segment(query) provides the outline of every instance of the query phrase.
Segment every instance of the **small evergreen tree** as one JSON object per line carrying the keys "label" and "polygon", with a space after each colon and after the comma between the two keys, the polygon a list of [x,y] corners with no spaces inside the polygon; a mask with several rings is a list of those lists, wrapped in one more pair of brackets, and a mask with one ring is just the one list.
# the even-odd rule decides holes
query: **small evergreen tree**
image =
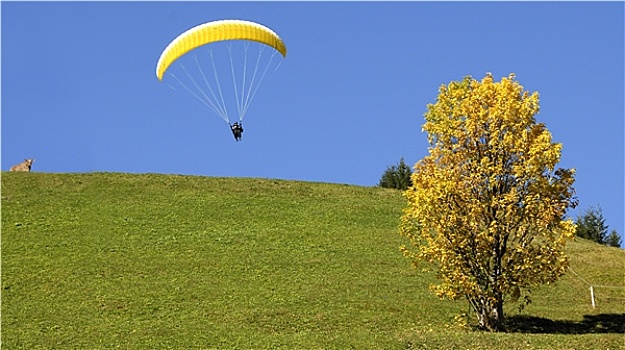
{"label": "small evergreen tree", "polygon": [[603,218],[602,211],[600,207],[595,208],[591,207],[585,211],[583,215],[578,216],[576,220],[576,236],[579,237],[591,240],[600,244],[606,244],[606,239],[608,230],[608,226],[605,223],[605,219]]}
{"label": "small evergreen tree", "polygon": [[610,234],[606,237],[606,245],[614,247],[620,248],[621,246],[622,241],[616,230],[612,230]]}
{"label": "small evergreen tree", "polygon": [[382,176],[379,182],[378,186],[385,188],[392,188],[397,189],[404,190],[408,189],[411,185],[411,179],[412,171],[410,167],[405,164],[403,157],[402,157],[398,165],[393,165],[388,167]]}

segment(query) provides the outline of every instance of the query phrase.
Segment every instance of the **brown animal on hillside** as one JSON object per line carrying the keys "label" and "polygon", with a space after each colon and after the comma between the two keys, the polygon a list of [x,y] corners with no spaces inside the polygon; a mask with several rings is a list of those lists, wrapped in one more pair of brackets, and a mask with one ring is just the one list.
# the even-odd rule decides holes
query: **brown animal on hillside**
{"label": "brown animal on hillside", "polygon": [[11,172],[30,172],[31,170],[32,164],[34,161],[34,159],[25,159],[25,161],[16,165],[12,166],[10,169]]}

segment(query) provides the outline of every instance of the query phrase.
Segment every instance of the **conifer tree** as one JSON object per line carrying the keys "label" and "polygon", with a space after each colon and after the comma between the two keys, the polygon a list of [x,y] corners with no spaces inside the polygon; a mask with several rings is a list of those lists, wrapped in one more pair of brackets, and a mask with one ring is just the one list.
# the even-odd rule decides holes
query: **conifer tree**
{"label": "conifer tree", "polygon": [[378,184],[378,186],[386,188],[392,188],[396,189],[405,190],[411,185],[411,179],[412,171],[410,167],[405,164],[403,156],[398,165],[394,165],[387,167]]}
{"label": "conifer tree", "polygon": [[578,216],[576,220],[576,236],[593,241],[600,244],[605,244],[608,232],[608,227],[605,223],[601,208],[591,207],[585,211],[583,215]]}

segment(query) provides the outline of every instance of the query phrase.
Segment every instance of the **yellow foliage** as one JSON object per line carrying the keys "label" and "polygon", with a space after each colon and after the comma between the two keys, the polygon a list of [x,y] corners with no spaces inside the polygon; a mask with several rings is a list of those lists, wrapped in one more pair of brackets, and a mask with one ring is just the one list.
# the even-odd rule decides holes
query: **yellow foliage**
{"label": "yellow foliage", "polygon": [[412,180],[413,186],[404,193],[407,203],[402,216],[401,233],[410,239],[411,247],[401,248],[405,255],[417,263],[428,262],[437,269],[441,282],[432,289],[438,296],[453,299],[467,297],[495,303],[502,302],[506,294],[512,300],[519,300],[519,288],[556,281],[565,271],[568,261],[564,253],[565,242],[573,237],[575,227],[570,219],[564,219],[567,209],[577,205],[573,195],[574,169],[556,169],[563,145],[553,142],[546,125],[536,122],[535,116],[539,111],[539,94],[525,91],[512,74],[496,83],[489,73],[480,82],[470,77],[440,87],[436,103],[428,105],[423,130],[428,133],[429,154],[415,165]]}

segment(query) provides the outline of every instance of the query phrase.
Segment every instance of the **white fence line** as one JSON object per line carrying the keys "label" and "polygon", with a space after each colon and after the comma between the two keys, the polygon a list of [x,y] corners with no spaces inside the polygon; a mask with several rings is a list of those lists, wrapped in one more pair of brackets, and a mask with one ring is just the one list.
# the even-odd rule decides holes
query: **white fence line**
{"label": "white fence line", "polygon": [[591,300],[591,304],[593,308],[596,308],[596,303],[594,287],[603,288],[624,289],[625,289],[625,286],[618,286],[600,285],[594,284],[588,281],[581,276],[576,272],[569,266],[569,268],[568,269],[582,281],[587,285],[589,286],[590,296]]}

